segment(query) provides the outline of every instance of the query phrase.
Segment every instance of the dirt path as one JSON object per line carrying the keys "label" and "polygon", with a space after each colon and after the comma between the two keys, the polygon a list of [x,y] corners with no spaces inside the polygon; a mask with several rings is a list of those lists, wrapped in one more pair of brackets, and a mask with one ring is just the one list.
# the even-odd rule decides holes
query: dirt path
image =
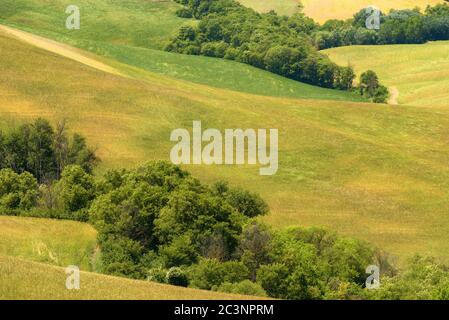
{"label": "dirt path", "polygon": [[83,55],[81,51],[73,47],[48,39],[26,32],[2,25],[0,25],[0,31],[4,32],[7,34],[11,35],[20,40],[40,48],[57,54],[73,60],[102,71],[105,72],[116,75],[125,76],[117,70],[101,62]]}
{"label": "dirt path", "polygon": [[398,105],[399,90],[395,87],[390,87],[389,89],[390,93],[390,97],[388,101],[388,104],[394,105]]}

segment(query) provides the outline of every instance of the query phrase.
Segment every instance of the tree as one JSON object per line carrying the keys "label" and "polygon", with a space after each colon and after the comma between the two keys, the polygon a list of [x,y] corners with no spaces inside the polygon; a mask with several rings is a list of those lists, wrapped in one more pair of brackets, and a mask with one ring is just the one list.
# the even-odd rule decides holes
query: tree
{"label": "tree", "polygon": [[74,165],[68,165],[62,173],[61,178],[56,185],[58,196],[59,207],[67,213],[73,213],[82,210],[87,210],[89,207],[91,202],[95,197],[95,185],[93,176],[85,172],[80,166]]}
{"label": "tree", "polygon": [[5,210],[29,210],[37,204],[38,192],[38,185],[36,180],[30,173],[26,172],[19,174],[10,169],[0,169],[0,209]]}
{"label": "tree", "polygon": [[374,71],[370,70],[367,71],[361,74],[360,79],[360,90],[362,95],[365,95],[369,97],[373,97],[375,93],[379,86],[379,80],[377,75]]}
{"label": "tree", "polygon": [[233,283],[225,282],[219,286],[212,289],[215,291],[224,292],[228,293],[254,296],[263,297],[267,296],[266,292],[260,285],[249,280],[244,280],[237,283]]}
{"label": "tree", "polygon": [[41,118],[37,118],[29,127],[28,153],[27,162],[28,171],[32,172],[39,182],[42,182],[46,179],[53,179],[55,175],[56,169],[55,156],[53,146],[54,132],[49,122]]}

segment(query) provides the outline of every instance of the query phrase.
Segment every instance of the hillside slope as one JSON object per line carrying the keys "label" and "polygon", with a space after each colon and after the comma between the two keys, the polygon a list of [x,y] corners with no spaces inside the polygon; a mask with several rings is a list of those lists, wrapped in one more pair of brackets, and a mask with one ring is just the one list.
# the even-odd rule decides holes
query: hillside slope
{"label": "hillside slope", "polygon": [[66,280],[65,268],[8,257],[0,256],[0,300],[12,299],[27,300],[109,300],[201,300],[226,300],[234,299],[243,300],[259,298],[200,290],[178,287],[151,282],[134,280],[81,271],[80,276],[80,290],[67,290],[65,286]]}
{"label": "hillside slope", "polygon": [[441,107],[449,107],[449,41],[440,41],[423,44],[413,45],[356,46],[343,47],[323,50],[332,60],[341,65],[347,65],[349,61],[358,74],[367,69],[375,70],[383,83],[391,88],[397,88],[398,103],[418,106]]}
{"label": "hillside slope", "polygon": [[59,0],[50,0],[45,2],[34,0],[3,0],[0,12],[0,23],[78,47],[106,57],[112,58],[127,64],[176,78],[216,87],[263,95],[302,98],[354,101],[364,101],[359,95],[339,90],[331,90],[294,81],[248,65],[226,60],[200,56],[181,55],[163,51],[165,46],[183,24],[196,24],[194,20],[178,18],[174,13],[180,6],[171,0],[160,1],[131,0],[126,2],[120,1],[112,2],[104,0],[95,1],[81,0],[76,3],[81,12],[81,26],[79,30],[66,30],[65,25],[66,16],[65,11],[67,2]]}
{"label": "hillside slope", "polygon": [[60,266],[77,265],[83,270],[90,271],[94,270],[96,243],[96,232],[90,225],[72,221],[67,221],[20,217],[14,217],[0,216],[0,255],[7,256],[11,256],[38,262],[43,262]]}
{"label": "hillside slope", "polygon": [[268,202],[273,212],[263,219],[274,226],[297,225],[324,225],[344,234],[367,240],[403,258],[417,252],[449,258],[449,201],[449,170],[447,166],[449,155],[446,140],[449,135],[449,116],[446,109],[437,110],[407,106],[395,107],[362,103],[272,98],[246,94],[189,83],[97,58],[100,62],[107,63],[129,77],[124,77],[104,72],[0,34],[0,49],[2,53],[0,80],[0,127],[4,128],[40,116],[54,121],[66,118],[71,129],[86,135],[91,144],[98,147],[99,156],[103,159],[100,171],[113,167],[129,167],[150,159],[168,159],[173,143],[169,141],[170,132],[177,128],[191,128],[193,120],[201,120],[204,128],[279,128],[279,172],[274,176],[259,176],[259,166],[185,166],[188,170],[205,181],[210,182],[222,179],[260,193]]}

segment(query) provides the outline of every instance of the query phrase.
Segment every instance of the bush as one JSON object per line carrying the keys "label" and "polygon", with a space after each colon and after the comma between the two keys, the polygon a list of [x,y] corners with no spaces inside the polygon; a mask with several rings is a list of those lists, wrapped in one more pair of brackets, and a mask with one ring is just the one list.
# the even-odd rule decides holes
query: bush
{"label": "bush", "polygon": [[238,283],[232,283],[226,282],[217,287],[214,287],[213,290],[216,291],[235,294],[248,295],[262,297],[266,297],[267,295],[266,291],[258,284],[253,282],[249,280],[245,280]]}
{"label": "bush", "polygon": [[[95,197],[96,192],[95,188],[95,184],[93,176],[85,172],[80,166],[74,165],[70,165],[65,168],[60,179],[55,185],[57,201],[57,207],[65,212],[70,213],[80,212],[82,210],[86,211]],[[79,213],[83,216],[87,216],[87,213]]]}
{"label": "bush", "polygon": [[188,280],[187,276],[184,271],[181,268],[173,267],[168,270],[168,271],[166,275],[166,283],[173,285],[185,287],[187,287],[189,283]]}
{"label": "bush", "polygon": [[182,18],[192,18],[193,16],[193,15],[192,11],[188,8],[184,8],[186,7],[179,9],[176,11],[176,15]]}
{"label": "bush", "polygon": [[37,204],[38,194],[38,185],[36,180],[33,175],[27,172],[20,174],[15,173],[12,169],[2,169],[0,172],[0,209],[8,211],[11,210],[29,210]]}

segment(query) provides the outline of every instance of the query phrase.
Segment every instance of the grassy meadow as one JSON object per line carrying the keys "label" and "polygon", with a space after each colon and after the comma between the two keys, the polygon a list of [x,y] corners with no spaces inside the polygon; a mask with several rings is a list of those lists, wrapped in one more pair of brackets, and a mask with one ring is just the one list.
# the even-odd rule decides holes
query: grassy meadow
{"label": "grassy meadow", "polygon": [[347,65],[349,61],[357,73],[370,69],[376,71],[382,83],[391,88],[396,88],[398,92],[398,102],[402,104],[432,107],[449,107],[449,41],[440,41],[417,45],[395,45],[373,46],[352,46],[329,49],[323,51],[335,62],[342,65]]}
{"label": "grassy meadow", "polygon": [[33,300],[114,300],[121,299],[144,300],[184,300],[188,299],[199,300],[225,300],[236,299],[240,300],[253,299],[255,297],[236,295],[185,288],[144,281],[133,280],[124,278],[108,276],[96,273],[80,272],[80,290],[67,290],[65,286],[66,279],[65,268],[0,255],[0,281],[2,285],[0,289],[0,300],[10,299]]}
{"label": "grassy meadow", "polygon": [[[175,11],[181,6],[170,0],[160,1],[137,0],[112,2],[107,0],[98,0],[94,1],[84,0],[73,1],[69,0],[53,0],[49,1],[29,0],[2,0],[0,14],[0,21],[4,23],[27,26],[33,30],[44,32],[55,32],[61,35],[65,35],[75,39],[90,39],[96,41],[104,41],[112,43],[133,45],[141,47],[156,48],[160,49],[164,47],[171,36],[177,33],[180,26],[184,24],[195,23],[191,20],[176,17]],[[65,22],[68,15],[65,11],[68,5],[76,5],[80,8],[81,22],[81,29],[75,32],[66,29]]]}
{"label": "grassy meadow", "polygon": [[52,264],[60,266],[75,265],[79,266],[83,270],[90,271],[94,269],[95,264],[96,242],[96,232],[90,225],[72,221],[61,221],[48,219],[0,216],[0,255],[16,257],[23,259]]}
{"label": "grassy meadow", "polygon": [[3,71],[0,75],[0,100],[1,126],[5,128],[40,115],[54,121],[66,118],[71,129],[86,135],[103,160],[100,171],[113,167],[130,167],[151,159],[168,159],[172,144],[169,140],[170,132],[176,128],[191,128],[193,120],[202,120],[204,128],[279,128],[279,171],[274,177],[259,176],[258,166],[191,166],[185,167],[201,179],[210,182],[222,179],[260,193],[268,202],[272,212],[263,220],[276,227],[291,225],[325,226],[344,234],[367,240],[402,258],[417,252],[448,258],[449,247],[448,198],[449,171],[446,166],[449,155],[445,140],[449,133],[449,116],[447,111],[409,106],[394,106],[363,103],[291,99],[259,96],[219,89],[178,80],[117,63],[112,65],[130,77],[123,77],[101,71],[2,35],[0,45],[3,55]]}

